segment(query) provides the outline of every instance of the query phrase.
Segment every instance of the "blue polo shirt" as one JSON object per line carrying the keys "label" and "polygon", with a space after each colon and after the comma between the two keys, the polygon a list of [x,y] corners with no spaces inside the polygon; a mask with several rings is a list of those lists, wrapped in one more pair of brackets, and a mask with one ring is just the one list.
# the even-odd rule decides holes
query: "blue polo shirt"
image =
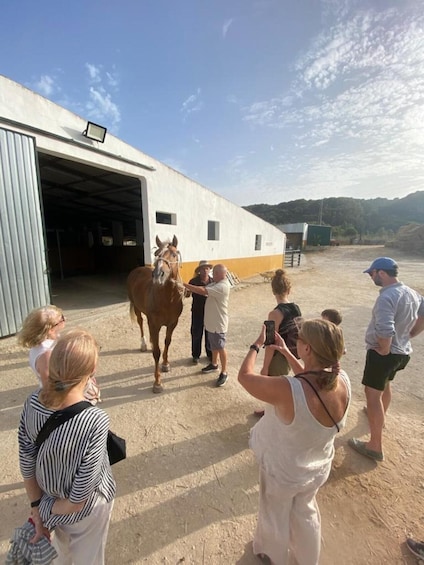
{"label": "blue polo shirt", "polygon": [[418,317],[424,316],[424,298],[412,289],[400,282],[394,284],[381,288],[372,312],[372,318],[366,332],[365,339],[367,349],[375,349],[378,345],[377,336],[383,338],[392,338],[390,353],[408,355],[412,352],[412,349],[409,334]]}

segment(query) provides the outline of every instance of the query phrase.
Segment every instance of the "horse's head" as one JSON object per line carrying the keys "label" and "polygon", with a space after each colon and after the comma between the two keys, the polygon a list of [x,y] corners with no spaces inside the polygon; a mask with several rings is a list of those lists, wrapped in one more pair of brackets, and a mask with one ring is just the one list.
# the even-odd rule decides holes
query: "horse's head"
{"label": "horse's head", "polygon": [[178,280],[180,257],[180,253],[177,249],[178,241],[175,235],[174,236],[172,242],[161,242],[158,236],[156,237],[156,241],[158,248],[155,253],[154,269],[152,275],[154,284],[164,285],[169,279]]}

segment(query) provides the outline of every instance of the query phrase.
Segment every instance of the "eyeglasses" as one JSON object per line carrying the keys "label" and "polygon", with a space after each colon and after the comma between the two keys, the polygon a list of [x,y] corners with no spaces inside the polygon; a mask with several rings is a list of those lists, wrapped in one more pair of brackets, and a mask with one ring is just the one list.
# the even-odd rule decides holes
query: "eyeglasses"
{"label": "eyeglasses", "polygon": [[62,314],[60,321],[53,325],[52,327],[55,327],[66,321],[65,316]]}

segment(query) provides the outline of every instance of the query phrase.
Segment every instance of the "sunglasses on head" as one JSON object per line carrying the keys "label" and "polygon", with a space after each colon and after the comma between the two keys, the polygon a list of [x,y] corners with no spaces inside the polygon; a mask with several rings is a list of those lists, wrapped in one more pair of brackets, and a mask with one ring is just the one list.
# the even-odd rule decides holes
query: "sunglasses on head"
{"label": "sunglasses on head", "polygon": [[65,317],[62,313],[60,321],[53,325],[52,327],[55,327],[61,324],[61,323],[66,321]]}

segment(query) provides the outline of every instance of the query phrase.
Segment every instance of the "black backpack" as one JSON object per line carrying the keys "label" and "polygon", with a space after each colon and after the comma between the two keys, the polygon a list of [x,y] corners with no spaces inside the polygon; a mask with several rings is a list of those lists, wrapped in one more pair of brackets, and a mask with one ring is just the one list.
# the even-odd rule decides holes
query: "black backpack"
{"label": "black backpack", "polygon": [[278,330],[279,335],[283,338],[291,352],[298,358],[297,349],[297,341],[299,330],[297,322],[296,324],[297,319],[301,317],[301,312],[298,306],[293,303],[279,303],[276,308],[285,316]]}

